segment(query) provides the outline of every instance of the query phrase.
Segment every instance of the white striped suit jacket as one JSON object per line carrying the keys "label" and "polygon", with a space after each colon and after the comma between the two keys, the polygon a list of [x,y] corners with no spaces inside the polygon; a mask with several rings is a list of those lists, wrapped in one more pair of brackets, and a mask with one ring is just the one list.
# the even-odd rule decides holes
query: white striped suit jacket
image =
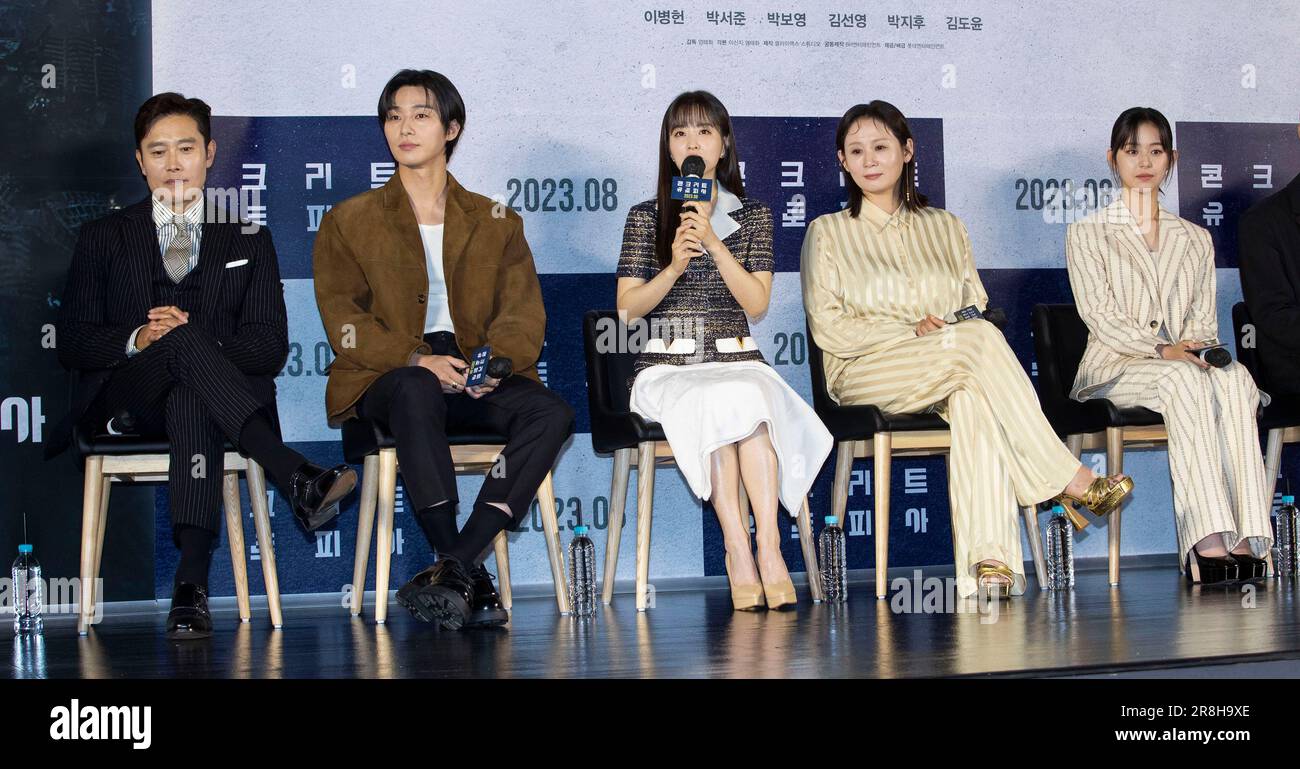
{"label": "white striped suit jacket", "polygon": [[[1156,344],[1217,338],[1215,262],[1212,240],[1207,230],[1160,207],[1160,240],[1157,252],[1150,252],[1128,206],[1120,199],[1089,217],[1069,226],[1066,241],[1066,259],[1070,282],[1080,316],[1091,332],[1070,397],[1083,401],[1101,387],[1116,380],[1134,360],[1157,358]],[[1162,325],[1169,338],[1160,334]]]}

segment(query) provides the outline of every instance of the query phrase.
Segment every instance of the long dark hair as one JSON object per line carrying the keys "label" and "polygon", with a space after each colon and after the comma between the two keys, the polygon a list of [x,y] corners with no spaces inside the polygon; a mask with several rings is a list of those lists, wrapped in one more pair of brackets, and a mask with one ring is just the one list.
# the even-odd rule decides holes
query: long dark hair
{"label": "long dark hair", "polygon": [[690,91],[681,94],[674,99],[665,112],[661,126],[657,191],[658,218],[656,242],[656,256],[661,267],[667,267],[672,261],[671,249],[675,232],[680,224],[682,202],[671,198],[672,177],[680,175],[681,171],[672,159],[669,147],[669,138],[672,131],[679,127],[695,125],[712,125],[720,132],[723,142],[723,156],[716,170],[716,180],[739,198],[745,195],[730,117],[724,105],[711,93],[704,91]]}
{"label": "long dark hair", "polygon": [[1118,180],[1118,168],[1114,158],[1125,146],[1136,143],[1138,130],[1141,125],[1149,123],[1154,126],[1158,133],[1160,145],[1168,157],[1168,163],[1165,175],[1160,184],[1161,190],[1173,173],[1175,162],[1172,125],[1161,112],[1152,107],[1133,107],[1122,112],[1113,125],[1110,142],[1111,157],[1110,166]]}
{"label": "long dark hair", "polygon": [[[880,100],[874,100],[865,104],[858,104],[850,108],[841,119],[836,132],[836,144],[839,152],[844,152],[846,137],[856,122],[864,119],[876,122],[887,128],[904,149],[913,137],[905,117],[893,104]],[[896,193],[904,206],[913,212],[928,206],[928,199],[917,191],[915,182],[916,174],[916,155],[914,142],[913,158],[905,163],[896,187]],[[859,216],[864,195],[851,175],[846,186],[848,194],[848,206],[851,216],[855,218]]]}

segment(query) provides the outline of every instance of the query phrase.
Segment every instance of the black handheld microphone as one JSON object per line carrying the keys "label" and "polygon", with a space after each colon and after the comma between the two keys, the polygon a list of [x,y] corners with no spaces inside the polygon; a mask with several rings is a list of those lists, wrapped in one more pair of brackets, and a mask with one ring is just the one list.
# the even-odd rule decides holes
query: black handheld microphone
{"label": "black handheld microphone", "polygon": [[1213,367],[1220,368],[1224,368],[1232,362],[1232,356],[1224,344],[1215,344],[1209,346],[1189,351],[1206,363]]}
{"label": "black handheld microphone", "polygon": [[697,155],[692,155],[685,158],[682,164],[682,173],[684,177],[693,177],[698,178],[702,177],[705,170],[705,164],[702,158]]}
{"label": "black handheld microphone", "polygon": [[[698,200],[709,200],[712,196],[711,181],[702,179],[705,168],[705,164],[702,158],[696,155],[691,155],[684,159],[681,166],[683,177],[674,178],[674,188],[673,197],[678,199],[677,189],[684,189],[688,191],[679,198],[687,201]],[[699,211],[695,206],[688,202],[681,207],[682,213]],[[693,189],[692,185],[705,184],[703,191],[689,192]],[[700,253],[707,253],[702,247]]]}
{"label": "black handheld microphone", "polygon": [[488,377],[499,380],[503,380],[511,376],[513,372],[512,358],[501,356],[497,356],[490,359],[487,365],[486,372]]}
{"label": "black handheld microphone", "polygon": [[691,155],[684,159],[681,166],[682,175],[673,177],[670,198],[686,202],[711,200],[713,191],[713,180],[702,178],[705,171],[705,164],[702,158],[696,155]]}

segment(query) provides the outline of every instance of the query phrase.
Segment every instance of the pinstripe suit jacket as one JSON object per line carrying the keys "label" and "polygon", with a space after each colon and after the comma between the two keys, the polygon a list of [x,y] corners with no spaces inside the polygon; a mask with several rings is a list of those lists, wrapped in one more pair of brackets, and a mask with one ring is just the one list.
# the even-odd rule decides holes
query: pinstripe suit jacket
{"label": "pinstripe suit jacket", "polygon": [[[67,447],[74,423],[83,417],[114,369],[127,361],[126,346],[132,331],[145,322],[153,303],[153,282],[161,255],[152,212],[152,200],[146,199],[81,226],[58,316],[58,356],[64,367],[83,371],[67,417],[56,428],[46,456],[56,455]],[[242,232],[244,224],[204,222],[198,263],[205,266],[199,305],[191,315],[191,321],[217,338],[226,357],[248,376],[258,398],[274,394],[274,380],[288,354],[287,317],[277,260],[269,228],[261,227],[250,233]]]}
{"label": "pinstripe suit jacket", "polygon": [[[1069,226],[1066,241],[1066,258],[1069,277],[1079,314],[1090,331],[1087,345],[1070,397],[1086,401],[1095,391],[1119,377],[1136,360],[1157,358],[1156,344],[1217,338],[1216,277],[1213,244],[1207,230],[1160,207],[1160,244],[1156,253],[1149,252],[1132,213],[1121,199],[1083,220]],[[1168,336],[1160,335],[1163,326]]]}

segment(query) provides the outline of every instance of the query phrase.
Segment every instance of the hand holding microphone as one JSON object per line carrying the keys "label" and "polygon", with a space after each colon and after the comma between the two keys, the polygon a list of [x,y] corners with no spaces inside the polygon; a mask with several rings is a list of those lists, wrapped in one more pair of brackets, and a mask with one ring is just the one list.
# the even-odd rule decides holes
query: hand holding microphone
{"label": "hand holding microphone", "polygon": [[1186,360],[1205,370],[1212,368],[1224,368],[1232,362],[1232,356],[1224,344],[1220,344],[1215,340],[1206,340],[1201,342],[1184,340],[1174,344],[1165,344],[1160,347],[1160,356],[1165,359],[1172,360]]}
{"label": "hand holding microphone", "polygon": [[707,253],[705,243],[717,240],[707,217],[694,205],[693,201],[709,201],[712,197],[712,180],[701,178],[706,168],[703,159],[695,154],[684,159],[682,163],[682,176],[673,178],[673,199],[686,201],[681,210],[681,222],[676,230],[672,248],[672,271],[679,278],[686,270],[692,257]]}
{"label": "hand holding microphone", "polygon": [[675,277],[680,277],[688,268],[691,259],[703,253],[699,238],[695,233],[689,222],[683,221],[676,230],[671,249],[672,261],[668,269],[672,271]]}

